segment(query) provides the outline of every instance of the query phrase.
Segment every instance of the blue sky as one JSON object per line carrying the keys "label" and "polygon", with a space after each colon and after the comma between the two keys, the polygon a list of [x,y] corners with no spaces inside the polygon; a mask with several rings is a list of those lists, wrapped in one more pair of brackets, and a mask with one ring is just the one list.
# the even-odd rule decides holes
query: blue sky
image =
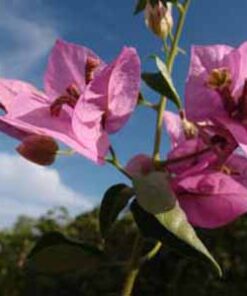
{"label": "blue sky", "polygon": [[[48,54],[56,38],[61,37],[69,41],[85,45],[91,48],[107,62],[114,58],[125,44],[136,47],[142,59],[142,67],[147,70],[152,66],[147,57],[152,53],[161,53],[161,44],[145,27],[142,13],[135,18],[132,13],[135,0],[120,1],[114,0],[72,0],[68,1],[54,0],[0,0],[0,76],[30,81],[42,89],[42,80]],[[60,157],[52,168],[42,168],[24,161],[15,153],[16,141],[0,134],[0,227],[8,225],[14,221],[18,214],[26,214],[36,216],[55,206],[64,205],[68,207],[72,213],[77,213],[91,207],[99,202],[102,195],[109,186],[116,183],[125,181],[123,177],[109,166],[98,167],[78,155],[70,158]],[[208,44],[223,43],[236,46],[247,39],[246,17],[247,1],[242,1],[237,5],[229,0],[202,1],[198,0],[192,0],[192,4],[189,14],[181,43],[181,47],[187,51],[187,56],[179,55],[174,72],[174,81],[182,96],[189,60],[189,51],[191,44]],[[140,152],[151,153],[152,147],[154,123],[155,119],[152,111],[140,107],[123,130],[112,139],[121,160],[125,162],[133,155]],[[155,95],[143,87],[144,92],[151,100],[155,100]],[[164,151],[168,148],[168,144],[165,140],[163,144]]]}

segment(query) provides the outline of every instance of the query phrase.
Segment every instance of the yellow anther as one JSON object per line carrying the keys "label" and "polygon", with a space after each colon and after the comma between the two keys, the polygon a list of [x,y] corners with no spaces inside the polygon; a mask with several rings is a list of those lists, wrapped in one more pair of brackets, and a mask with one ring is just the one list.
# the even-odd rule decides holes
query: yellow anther
{"label": "yellow anther", "polygon": [[210,73],[206,83],[208,87],[213,89],[216,90],[220,90],[230,86],[232,82],[231,74],[229,70],[230,69],[224,68],[217,68],[219,69],[215,69]]}
{"label": "yellow anther", "polygon": [[185,118],[183,119],[182,120],[182,126],[184,133],[186,139],[191,139],[195,138],[198,134],[198,130],[195,124],[189,121]]}
{"label": "yellow anther", "polygon": [[228,166],[224,164],[223,164],[220,169],[221,173],[225,174],[229,176],[234,175],[239,175],[239,172],[235,169]]}

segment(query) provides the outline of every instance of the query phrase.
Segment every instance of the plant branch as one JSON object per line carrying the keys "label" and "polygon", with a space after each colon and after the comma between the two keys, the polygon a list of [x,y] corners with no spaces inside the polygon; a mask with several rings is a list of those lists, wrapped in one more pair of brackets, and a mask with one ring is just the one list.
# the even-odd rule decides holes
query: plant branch
{"label": "plant branch", "polygon": [[[154,247],[145,257],[141,258],[141,252],[143,243],[141,238],[138,233],[135,243],[130,260],[128,265],[127,276],[121,296],[131,296],[133,291],[135,281],[138,274],[141,266],[145,261],[153,258],[161,248],[161,244],[159,241]],[[191,0],[185,0],[184,4],[179,6],[179,10],[180,14],[176,31],[169,55],[167,61],[167,66],[170,73],[172,72],[173,67],[176,56],[178,51],[178,47],[181,35],[185,20],[186,14],[190,4]],[[163,124],[163,114],[166,106],[167,98],[162,96],[158,105],[157,106],[157,116],[155,137],[154,144],[153,159],[155,164],[158,164],[160,161],[160,147],[162,138]],[[120,165],[116,157],[114,150],[111,151],[111,147],[110,151],[112,155],[112,163],[117,167]],[[119,169],[126,175],[126,171],[122,171],[121,165]],[[165,45],[165,50],[167,49]]]}
{"label": "plant branch", "polygon": [[121,296],[131,296],[132,294],[136,278],[137,278],[141,266],[140,264],[140,260],[143,243],[143,239],[138,232],[135,242],[129,262],[127,268],[127,275],[122,292]]}
{"label": "plant branch", "polygon": [[129,179],[132,180],[132,179],[131,175],[127,172],[121,164],[113,147],[111,145],[109,149],[111,156],[111,158],[107,158],[105,159],[106,161],[107,162],[114,166],[119,171]]}
{"label": "plant branch", "polygon": [[184,25],[186,16],[191,2],[191,0],[185,0],[184,4],[181,6],[182,5],[178,6],[180,14],[178,22],[178,25],[175,34],[171,49],[170,54],[167,61],[167,66],[170,73],[172,72],[173,67],[176,56],[178,51],[179,43]]}
{"label": "plant branch", "polygon": [[183,156],[171,159],[165,160],[166,161],[161,161],[157,164],[162,167],[165,167],[172,164],[176,164],[190,159],[196,157],[198,157],[206,153],[211,151],[212,149],[211,147],[207,147],[203,149],[196,152],[191,153]]}
{"label": "plant branch", "polygon": [[151,251],[143,257],[141,259],[141,264],[143,264],[148,261],[154,258],[160,250],[162,246],[162,244],[159,240],[159,242],[157,242]]}
{"label": "plant branch", "polygon": [[[178,22],[177,28],[175,34],[174,39],[172,43],[171,50],[167,60],[167,64],[168,70],[171,74],[176,56],[178,51],[178,47],[183,28],[186,16],[191,0],[185,0],[184,4],[182,6],[183,8],[180,7],[179,12],[180,10],[180,16]],[[167,101],[166,97],[162,96],[160,100],[157,117],[156,126],[155,141],[154,146],[153,157],[154,163],[157,163],[160,159],[160,147],[162,138],[163,124],[163,115],[166,105],[166,101]]]}

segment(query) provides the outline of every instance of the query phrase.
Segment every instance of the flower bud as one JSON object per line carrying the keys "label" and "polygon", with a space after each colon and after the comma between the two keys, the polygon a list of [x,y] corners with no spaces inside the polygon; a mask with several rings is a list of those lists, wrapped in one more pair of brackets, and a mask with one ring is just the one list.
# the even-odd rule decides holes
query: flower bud
{"label": "flower bud", "polygon": [[154,6],[151,5],[148,0],[145,10],[145,22],[148,28],[155,34],[159,37],[163,39],[166,38],[171,31],[173,26],[172,9],[172,4],[168,3],[165,5],[160,1]]}
{"label": "flower bud", "polygon": [[185,118],[183,119],[182,120],[182,127],[184,131],[185,137],[187,139],[192,139],[196,137],[198,133],[198,130],[195,124],[189,121]]}
{"label": "flower bud", "polygon": [[56,154],[59,148],[57,144],[54,139],[48,136],[36,135],[32,135],[27,137],[26,137],[23,141],[16,149],[20,155],[21,155],[28,160],[37,164],[45,166],[50,165],[55,161]]}

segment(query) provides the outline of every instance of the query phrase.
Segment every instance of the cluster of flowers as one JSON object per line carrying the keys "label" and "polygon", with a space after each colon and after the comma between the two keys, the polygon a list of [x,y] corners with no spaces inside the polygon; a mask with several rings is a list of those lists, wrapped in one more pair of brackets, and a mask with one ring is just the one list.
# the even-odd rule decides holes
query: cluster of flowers
{"label": "cluster of flowers", "polygon": [[[185,110],[178,115],[168,111],[164,113],[164,124],[169,135],[172,147],[167,160],[160,163],[169,173],[171,185],[181,206],[186,213],[190,223],[196,226],[206,228],[216,228],[229,223],[241,215],[247,212],[247,159],[244,154],[247,153],[247,79],[247,42],[236,49],[224,45],[206,46],[196,46],[192,48],[191,64],[186,84],[185,103]],[[144,155],[138,155],[131,160],[127,166],[128,171],[133,175],[147,174],[155,169],[151,157]]]}
{"label": "cluster of flowers", "polygon": [[[164,123],[171,141],[171,150],[166,161],[160,161],[159,169],[169,171],[169,179],[178,200],[193,225],[208,228],[218,227],[228,223],[247,211],[247,160],[244,155],[247,150],[247,130],[246,126],[247,110],[247,43],[236,49],[226,46],[193,47],[189,76],[186,84],[185,109],[178,115],[168,111],[164,112]],[[126,122],[137,105],[140,83],[140,60],[134,48],[124,48],[116,60],[106,65],[97,55],[87,48],[58,40],[51,53],[45,78],[44,93],[28,83],[0,78],[0,106],[4,113],[0,118],[0,130],[22,141],[17,150],[26,157],[41,164],[51,164],[58,148],[54,139],[61,141],[77,152],[99,164],[103,164],[110,147],[109,134],[117,132]],[[144,175],[158,168],[153,163],[152,156],[142,155],[135,156],[128,164],[126,169],[130,175]],[[46,149],[46,156],[41,155]],[[51,158],[47,157],[49,151]]]}
{"label": "cluster of flowers", "polygon": [[137,103],[140,85],[140,61],[135,49],[125,47],[118,57],[111,64],[107,64],[88,48],[58,40],[51,52],[44,80],[44,93],[26,82],[2,79],[0,81],[0,107],[6,112],[0,119],[0,130],[24,142],[17,149],[22,155],[40,164],[47,164],[52,163],[58,146],[54,143],[53,138],[63,142],[77,152],[99,164],[103,164],[110,145],[109,134],[117,132],[126,122],[133,111]]}

